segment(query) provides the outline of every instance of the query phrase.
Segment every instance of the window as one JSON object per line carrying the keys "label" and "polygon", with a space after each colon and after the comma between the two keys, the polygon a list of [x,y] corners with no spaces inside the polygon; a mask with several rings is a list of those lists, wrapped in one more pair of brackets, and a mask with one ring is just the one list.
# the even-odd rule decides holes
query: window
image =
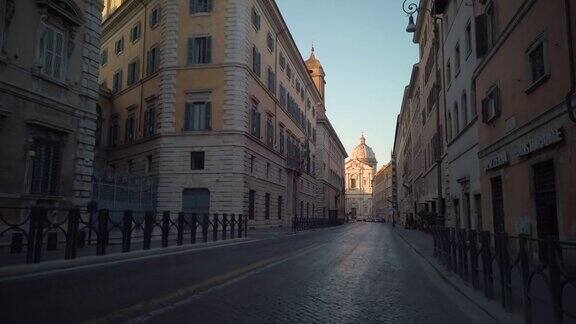
{"label": "window", "polygon": [[271,116],[268,116],[267,121],[267,130],[266,128],[267,136],[267,144],[269,147],[273,147],[274,143],[274,127],[273,123],[272,118]]}
{"label": "window", "polygon": [[448,86],[451,84],[451,63],[449,59],[446,64],[446,82]]}
{"label": "window", "polygon": [[268,31],[267,38],[267,46],[270,52],[274,52],[274,48],[275,44],[274,43],[274,39],[271,33],[269,32]]}
{"label": "window", "polygon": [[185,111],[185,127],[184,127],[186,131],[192,131],[211,130],[211,102],[207,101],[193,101],[186,103]]}
{"label": "window", "polygon": [[207,64],[211,63],[211,36],[206,36],[204,37],[194,37],[188,39],[188,54],[187,60],[189,65],[198,64]]}
{"label": "window", "polygon": [[151,28],[153,28],[157,26],[159,22],[160,18],[160,12],[159,14],[160,8],[158,7],[156,7],[152,9],[152,11],[149,16],[149,23]]}
{"label": "window", "polygon": [[113,90],[112,88],[113,93],[117,93],[117,92],[121,91],[122,87],[122,70],[120,69],[114,73],[113,80]]}
{"label": "window", "polygon": [[144,136],[147,136],[146,137],[155,135],[156,127],[156,99],[151,100],[147,101],[147,108],[145,112],[144,113]]}
{"label": "window", "polygon": [[272,70],[271,67],[268,67],[267,70],[267,85],[269,90],[273,93],[275,93],[275,87],[276,79],[275,74]]}
{"label": "window", "polygon": [[463,125],[466,126],[470,120],[468,120],[467,95],[465,90],[462,95],[461,103],[462,117],[463,121]]}
{"label": "window", "polygon": [[529,87],[533,87],[539,85],[548,76],[549,72],[547,61],[546,42],[542,34],[526,51],[526,58],[529,84]]}
{"label": "window", "polygon": [[250,172],[253,173],[254,171],[255,161],[255,157],[256,156],[252,155],[250,157]]}
{"label": "window", "polygon": [[260,30],[261,24],[261,17],[259,13],[257,11],[255,7],[252,7],[252,24],[255,30],[258,31]]}
{"label": "window", "polygon": [[279,148],[280,154],[284,154],[285,150],[285,138],[284,129],[281,125],[279,133]]}
{"label": "window", "polygon": [[447,139],[450,140],[452,139],[452,116],[450,112],[448,111],[447,115],[447,119],[446,128]]}
{"label": "window", "polygon": [[190,9],[189,7],[190,13],[190,14],[207,13],[213,12],[212,11],[213,1],[211,0],[191,0],[189,1]]}
{"label": "window", "polygon": [[261,55],[256,46],[253,46],[252,55],[252,69],[255,74],[259,76],[261,76]]}
{"label": "window", "polygon": [[269,178],[270,174],[270,163],[267,162],[266,165],[266,178]]}
{"label": "window", "polygon": [[351,178],[350,181],[350,188],[352,189],[356,189],[357,187],[357,183],[355,178]]}
{"label": "window", "polygon": [[130,174],[134,173],[135,165],[134,166],[134,161],[135,160],[131,159],[129,160],[128,160],[127,164],[127,168],[128,174]]}
{"label": "window", "polygon": [[37,142],[34,147],[35,153],[33,163],[31,190],[31,193],[36,194],[49,194],[53,195],[58,194],[59,190],[62,151],[60,143],[50,142]]}
{"label": "window", "polygon": [[494,1],[491,1],[486,8],[486,37],[488,48],[492,48],[495,44],[497,39],[497,18],[495,8]]}
{"label": "window", "polygon": [[270,195],[271,194],[267,193],[265,195],[265,219],[270,219]]}
{"label": "window", "polygon": [[455,76],[459,75],[461,62],[460,53],[460,45],[461,44],[457,43],[455,49],[455,54],[454,52],[455,58],[454,56],[455,68]]}
{"label": "window", "polygon": [[488,123],[496,118],[500,115],[501,109],[500,97],[499,88],[495,86],[489,91],[487,95],[482,101],[482,117],[484,123]]}
{"label": "window", "polygon": [[126,143],[130,143],[134,141],[135,137],[135,118],[134,114],[130,114],[125,121],[125,137],[124,142]]}
{"label": "window", "polygon": [[292,71],[290,65],[287,65],[286,69],[287,77],[290,80],[292,80]]}
{"label": "window", "polygon": [[153,156],[154,155],[147,155],[146,158],[146,174],[150,174],[152,172]]}
{"label": "window", "polygon": [[458,105],[456,102],[454,105],[453,115],[454,117],[454,134],[455,136],[459,134],[460,130],[459,123],[459,110]]}
{"label": "window", "polygon": [[65,51],[68,47],[65,38],[65,33],[52,26],[46,25],[43,28],[38,47],[40,51],[41,73],[58,80],[64,79]]}
{"label": "window", "polygon": [[110,124],[108,134],[108,145],[111,147],[116,147],[118,144],[119,123],[117,117],[113,117]]}
{"label": "window", "polygon": [[258,103],[254,101],[252,102],[251,119],[251,124],[250,122],[251,128],[251,134],[259,139],[260,139],[261,116],[261,115],[258,109]]}
{"label": "window", "polygon": [[255,191],[253,190],[249,190],[249,205],[248,216],[250,220],[254,220],[255,216]]}
{"label": "window", "polygon": [[101,52],[101,66],[105,66],[107,64],[108,58],[108,51],[109,50],[105,49]]}
{"label": "window", "polygon": [[139,40],[141,33],[141,25],[139,21],[137,24],[132,27],[130,34],[131,41],[134,43]]}
{"label": "window", "polygon": [[286,66],[286,60],[283,53],[280,53],[279,62],[280,68],[283,70],[285,70]]}
{"label": "window", "polygon": [[287,107],[287,94],[286,89],[282,83],[281,82],[279,89],[279,95],[280,105],[284,107]]}
{"label": "window", "polygon": [[124,37],[122,37],[116,41],[115,46],[115,51],[116,55],[118,55],[122,53],[124,49]]}
{"label": "window", "polygon": [[203,170],[205,167],[205,153],[203,152],[191,152],[191,160],[190,164],[191,170]]}
{"label": "window", "polygon": [[139,69],[140,65],[139,62],[139,58],[135,58],[130,64],[129,62],[128,68],[127,85],[130,86],[139,81],[140,74],[139,73]]}
{"label": "window", "polygon": [[159,50],[157,46],[153,46],[148,52],[147,55],[147,75],[150,75],[157,71],[159,62]]}
{"label": "window", "polygon": [[278,208],[277,212],[277,216],[279,220],[282,219],[282,212],[283,204],[283,200],[282,196],[278,196],[278,203],[277,208]]}
{"label": "window", "polygon": [[470,20],[467,24],[465,32],[465,54],[467,58],[470,53],[471,53],[472,49],[472,41],[471,28],[471,24]]}

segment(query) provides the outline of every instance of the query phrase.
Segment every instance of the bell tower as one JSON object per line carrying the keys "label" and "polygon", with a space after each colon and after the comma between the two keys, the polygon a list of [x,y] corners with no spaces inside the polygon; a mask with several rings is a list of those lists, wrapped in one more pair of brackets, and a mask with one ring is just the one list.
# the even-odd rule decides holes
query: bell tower
{"label": "bell tower", "polygon": [[325,101],[325,73],[323,68],[319,60],[315,56],[315,51],[314,46],[312,46],[311,53],[309,59],[305,62],[313,81],[321,96],[323,101]]}

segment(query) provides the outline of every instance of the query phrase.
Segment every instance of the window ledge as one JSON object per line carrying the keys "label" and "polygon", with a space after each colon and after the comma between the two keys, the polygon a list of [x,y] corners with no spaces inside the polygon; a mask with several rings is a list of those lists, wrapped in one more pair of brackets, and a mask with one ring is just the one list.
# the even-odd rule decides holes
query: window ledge
{"label": "window ledge", "polygon": [[60,80],[55,79],[40,72],[36,71],[35,71],[31,73],[33,74],[32,75],[47,82],[51,83],[66,89],[66,90],[70,90],[70,89],[69,85],[65,82]]}
{"label": "window ledge", "polygon": [[190,13],[190,17],[204,17],[209,16],[213,13],[209,12],[199,12],[197,13]]}
{"label": "window ledge", "polygon": [[548,81],[550,77],[550,75],[551,74],[547,73],[537,80],[531,83],[524,91],[527,94],[529,94],[536,90],[537,88]]}

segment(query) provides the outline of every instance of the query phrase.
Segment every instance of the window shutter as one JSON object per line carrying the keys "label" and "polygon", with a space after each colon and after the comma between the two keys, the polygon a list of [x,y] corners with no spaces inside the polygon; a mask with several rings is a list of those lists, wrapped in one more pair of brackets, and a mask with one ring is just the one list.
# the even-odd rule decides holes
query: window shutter
{"label": "window shutter", "polygon": [[211,0],[206,0],[207,2],[207,12],[212,12],[213,8],[213,1]]}
{"label": "window shutter", "polygon": [[206,102],[205,105],[205,123],[207,131],[212,129],[211,125],[212,127],[211,120],[212,122],[211,102]]}
{"label": "window shutter", "polygon": [[487,123],[488,121],[489,116],[488,113],[488,102],[489,98],[484,98],[482,101],[482,119],[483,123]]}
{"label": "window shutter", "polygon": [[196,0],[190,0],[189,2],[189,6],[190,14],[194,14],[197,13],[196,4]]}
{"label": "window shutter", "polygon": [[194,50],[195,38],[189,38],[188,41],[188,49],[187,47],[188,53],[188,64],[194,64],[196,60],[195,59],[195,52]]}
{"label": "window shutter", "polygon": [[487,18],[485,14],[476,17],[475,20],[476,42],[476,54],[477,58],[483,57],[486,53],[488,49],[487,36]]}
{"label": "window shutter", "polygon": [[212,49],[211,50],[212,44],[212,37],[210,36],[206,38],[206,62],[203,63],[211,63],[211,59]]}
{"label": "window shutter", "polygon": [[186,103],[185,108],[185,122],[184,129],[186,130],[190,130],[192,109],[192,105],[190,103]]}
{"label": "window shutter", "polygon": [[496,87],[493,91],[494,104],[495,108],[495,116],[493,117],[497,117],[500,116],[501,112],[501,98],[500,91],[499,87]]}
{"label": "window shutter", "polygon": [[256,123],[257,129],[257,133],[258,137],[260,137],[261,131],[261,113],[259,112],[258,111],[256,115],[257,117]]}

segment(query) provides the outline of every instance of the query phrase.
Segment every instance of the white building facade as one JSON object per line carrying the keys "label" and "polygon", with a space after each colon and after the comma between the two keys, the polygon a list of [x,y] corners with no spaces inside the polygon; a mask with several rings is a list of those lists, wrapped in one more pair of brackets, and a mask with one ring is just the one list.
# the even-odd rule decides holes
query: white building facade
{"label": "white building facade", "polygon": [[446,225],[459,228],[480,229],[481,219],[481,201],[479,177],[477,115],[472,96],[474,92],[473,75],[477,62],[474,46],[475,42],[474,11],[473,6],[467,5],[465,1],[452,0],[447,3],[444,14],[444,63],[446,83],[446,134],[448,154],[450,195],[446,203],[448,208],[447,212]]}
{"label": "white building facade", "polygon": [[352,152],[349,159],[345,165],[346,207],[346,213],[351,215],[352,218],[368,218],[373,216],[372,196],[373,188],[373,181],[377,166],[377,161],[373,151],[366,143],[366,138],[362,135],[359,143]]}

